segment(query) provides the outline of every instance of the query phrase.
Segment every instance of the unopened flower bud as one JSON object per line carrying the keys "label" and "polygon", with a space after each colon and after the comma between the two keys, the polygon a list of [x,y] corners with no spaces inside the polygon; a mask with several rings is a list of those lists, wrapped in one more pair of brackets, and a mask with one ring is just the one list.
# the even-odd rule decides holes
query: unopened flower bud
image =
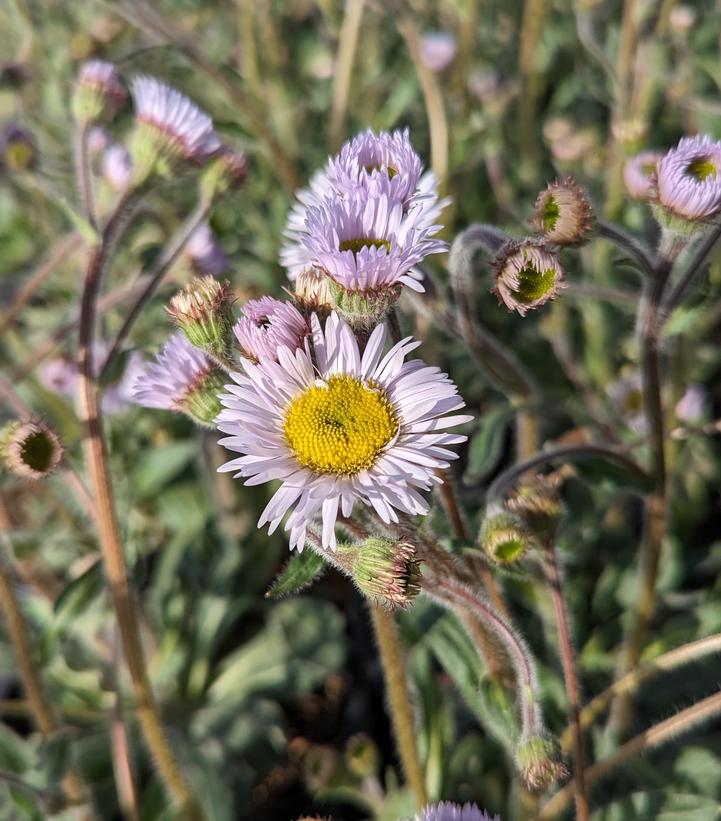
{"label": "unopened flower bud", "polygon": [[224,145],[209,163],[202,174],[200,186],[203,197],[208,203],[220,196],[241,186],[247,178],[248,170],[248,165],[246,156],[243,152]]}
{"label": "unopened flower bud", "polygon": [[229,281],[220,282],[211,276],[202,276],[192,280],[170,300],[167,310],[173,320],[191,344],[216,360],[227,361],[231,346],[233,318],[232,313],[233,298]]}
{"label": "unopened flower bud", "polygon": [[533,219],[533,227],[549,242],[560,245],[578,246],[588,241],[593,231],[595,219],[593,209],[583,188],[576,184],[573,179],[568,178],[549,184],[545,190],[541,192],[536,200]]}
{"label": "unopened flower bud", "polygon": [[535,793],[544,792],[559,780],[567,776],[567,769],[560,759],[557,742],[547,736],[537,735],[521,741],[518,747],[515,758],[516,766],[522,781],[529,791]]}
{"label": "unopened flower bud", "polygon": [[332,304],[337,311],[354,329],[368,329],[373,327],[383,320],[400,296],[401,286],[397,284],[373,290],[363,291],[351,291],[347,290],[333,279],[328,278],[328,283]]}
{"label": "unopened flower bud", "polygon": [[376,774],[380,763],[378,749],[370,737],[363,733],[358,733],[348,740],[345,751],[345,759],[349,770],[359,778],[365,778]]}
{"label": "unopened flower bud", "polygon": [[311,267],[300,272],[295,281],[295,297],[300,306],[308,312],[320,309],[330,310],[333,305],[330,286],[330,279],[325,273],[315,268]]}
{"label": "unopened flower bud", "polygon": [[339,547],[339,551],[344,550],[352,551],[354,559],[352,571],[353,578],[361,592],[373,601],[390,609],[407,607],[420,592],[420,563],[414,547],[410,544],[380,537],[370,537],[360,546],[346,549]]}
{"label": "unopened flower bud", "polygon": [[549,538],[553,535],[564,512],[564,507],[554,483],[544,476],[538,476],[532,481],[526,482],[518,487],[514,493],[507,498],[507,505],[510,510],[522,518],[531,532],[542,538]]}
{"label": "unopened flower bud", "polygon": [[489,560],[500,565],[509,565],[517,563],[524,556],[531,545],[532,537],[521,518],[505,511],[490,515],[484,521],[481,528],[480,539],[482,547]]}
{"label": "unopened flower bud", "polygon": [[336,751],[327,747],[313,746],[306,753],[303,760],[303,768],[304,780],[312,792],[317,792],[328,787],[338,768],[338,755]]}
{"label": "unopened flower bud", "polygon": [[4,130],[0,139],[0,164],[11,172],[28,171],[36,167],[38,156],[36,145],[30,133],[24,128],[16,124],[9,124]]}
{"label": "unopened flower bud", "polygon": [[504,304],[510,311],[516,311],[523,317],[528,310],[537,308],[554,298],[563,287],[564,273],[556,256],[547,249],[542,242],[530,238],[520,242],[510,241],[499,251],[494,264],[493,276],[495,284],[491,292],[496,294],[500,303]]}
{"label": "unopened flower bud", "polygon": [[120,80],[117,70],[113,64],[102,60],[92,60],[83,64],[79,72],[72,103],[74,116],[78,123],[85,125],[95,122],[102,118],[111,118],[117,113],[124,103],[127,96],[126,90]]}
{"label": "unopened flower bud", "polygon": [[11,472],[20,477],[33,480],[37,480],[47,477],[57,466],[63,457],[63,448],[57,435],[47,426],[41,422],[29,421],[27,422],[10,422],[0,433],[0,460]]}

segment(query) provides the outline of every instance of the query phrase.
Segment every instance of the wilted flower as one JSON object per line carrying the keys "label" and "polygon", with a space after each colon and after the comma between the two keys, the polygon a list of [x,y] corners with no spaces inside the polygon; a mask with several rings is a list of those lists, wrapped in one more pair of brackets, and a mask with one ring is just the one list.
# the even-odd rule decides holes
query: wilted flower
{"label": "wilted flower", "polygon": [[560,245],[580,245],[588,241],[592,233],[594,222],[594,211],[583,188],[569,177],[549,184],[546,189],[539,194],[535,204],[533,219],[533,226],[536,231],[542,234],[547,241]]}
{"label": "wilted flower", "polygon": [[501,512],[487,516],[481,526],[480,540],[482,548],[489,559],[493,562],[500,565],[511,565],[519,561],[525,554],[531,545],[532,537],[524,523],[519,517],[507,512]]}
{"label": "wilted flower", "polygon": [[627,160],[624,165],[623,174],[624,182],[628,191],[633,198],[641,200],[647,200],[652,196],[654,189],[654,178],[657,162],[664,155],[660,152],[654,151],[644,151]]}
{"label": "wilted flower", "polygon": [[272,533],[291,510],[284,528],[290,532],[290,547],[304,547],[307,526],[319,513],[322,519],[322,545],[332,549],[336,546],[335,525],[339,509],[349,517],[357,500],[372,507],[384,522],[398,521],[396,509],[412,515],[426,514],[429,505],[420,494],[440,481],[438,474],[456,455],[446,447],[464,441],[467,437],[445,433],[445,429],[468,421],[471,417],[461,415],[445,416],[464,406],[451,380],[437,369],[416,361],[404,362],[405,356],[419,345],[406,338],[383,356],[387,327],[379,324],[370,336],[362,356],[351,328],[334,313],[328,318],[323,331],[316,316],[311,317],[315,364],[307,347],[292,351],[284,347],[278,348],[278,362],[266,359],[256,364],[243,359],[244,373],[231,373],[236,385],[228,386],[229,393],[221,397],[224,409],[216,421],[220,430],[229,435],[219,443],[241,455],[220,468],[247,479],[249,485],[280,479],[282,483],[261,515],[259,526],[269,523]]}
{"label": "wilted flower", "polygon": [[77,121],[84,125],[94,122],[102,118],[111,118],[117,113],[124,103],[128,93],[121,81],[116,68],[113,64],[106,61],[96,59],[88,61],[81,66],[78,76],[73,99],[73,112]]}
{"label": "wilted flower", "polygon": [[130,180],[132,173],[132,161],[129,153],[125,147],[119,144],[113,144],[104,153],[102,163],[102,170],[103,176],[114,189],[121,190],[127,186]]}
{"label": "wilted flower", "polygon": [[520,741],[516,754],[516,765],[520,776],[527,789],[532,792],[544,792],[559,780],[567,775],[567,770],[563,762],[559,759],[558,746],[554,740],[545,736],[538,735]]}
{"label": "wilted flower", "polygon": [[480,809],[476,804],[468,803],[461,805],[448,802],[441,802],[434,805],[430,805],[423,809],[419,814],[415,816],[415,821],[502,821],[498,815],[491,816],[485,811]]}
{"label": "wilted flower", "polygon": [[192,234],[185,248],[185,252],[197,273],[219,276],[229,271],[230,264],[227,256],[223,250],[208,223],[204,222],[199,225]]}
{"label": "wilted flower", "polygon": [[134,78],[130,86],[135,110],[136,126],[132,139],[130,151],[135,169],[136,182],[141,183],[153,172],[167,176],[182,159],[200,165],[221,148],[221,143],[214,130],[211,118],[186,97],[176,90],[152,77],[142,75]]}
{"label": "wilted flower", "polygon": [[191,344],[205,352],[209,356],[224,362],[229,357],[231,342],[231,330],[233,321],[232,308],[234,300],[229,281],[221,282],[211,276],[195,277],[171,299],[167,309],[169,314]]}
{"label": "wilted flower", "polygon": [[682,138],[677,147],[667,152],[658,162],[656,168],[656,189],[655,198],[669,217],[691,222],[704,221],[717,215],[721,210],[721,143],[713,140],[707,135]]}
{"label": "wilted flower", "polygon": [[278,360],[278,348],[283,347],[293,351],[301,347],[308,332],[306,320],[292,303],[279,300],[268,295],[256,300],[250,300],[243,305],[240,317],[233,328],[236,339],[243,355],[255,361],[266,359]]}
{"label": "wilted flower", "polygon": [[0,141],[0,165],[4,166],[11,171],[25,171],[33,169],[37,163],[37,149],[32,136],[28,130],[15,123],[10,123],[4,128]]}
{"label": "wilted flower", "polygon": [[380,537],[371,537],[357,547],[348,548],[354,553],[353,579],[362,593],[378,604],[387,608],[406,607],[420,592],[420,563],[415,548],[410,544]]}
{"label": "wilted flower", "polygon": [[450,32],[442,31],[428,32],[421,37],[419,53],[420,59],[424,66],[434,72],[441,72],[451,64],[457,52],[457,44],[456,39]]}
{"label": "wilted flower", "polygon": [[510,311],[516,311],[523,317],[528,310],[539,307],[555,297],[563,287],[564,273],[556,256],[546,249],[541,242],[531,239],[527,239],[520,242],[511,241],[501,249],[495,260],[493,274],[495,284],[492,291]]}
{"label": "wilted flower", "polygon": [[40,421],[9,422],[0,433],[0,457],[6,468],[19,477],[34,480],[45,478],[55,469],[62,459],[63,451],[59,438],[48,426]]}
{"label": "wilted flower", "polygon": [[166,343],[154,362],[148,364],[136,380],[132,390],[133,400],[139,405],[184,413],[200,424],[210,426],[221,408],[218,396],[227,380],[224,371],[203,353],[192,346],[182,333],[176,333]]}

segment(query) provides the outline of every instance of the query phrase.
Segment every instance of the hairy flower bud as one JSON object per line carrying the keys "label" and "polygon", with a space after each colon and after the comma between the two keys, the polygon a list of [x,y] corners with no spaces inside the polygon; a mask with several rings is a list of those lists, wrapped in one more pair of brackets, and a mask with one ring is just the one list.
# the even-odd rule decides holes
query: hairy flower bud
{"label": "hairy flower bud", "polygon": [[489,560],[498,565],[513,565],[522,559],[531,545],[532,537],[522,519],[518,516],[504,511],[492,515],[484,519],[481,529],[480,540],[483,549]]}
{"label": "hairy flower bud", "polygon": [[549,242],[560,245],[578,246],[588,241],[592,234],[595,220],[594,212],[585,190],[570,177],[550,184],[539,195],[535,204],[533,219],[533,227]]}
{"label": "hairy flower bud", "polygon": [[344,319],[355,329],[370,329],[382,321],[399,298],[401,290],[399,284],[367,291],[351,291],[347,290],[333,279],[327,278],[328,286],[333,306]]}
{"label": "hairy flower bud", "polygon": [[492,291],[507,308],[524,316],[528,310],[537,308],[554,298],[563,287],[564,273],[556,256],[546,248],[542,241],[530,238],[519,242],[511,241],[503,246],[496,257],[493,270],[494,285]]}
{"label": "hairy flower bud", "polygon": [[559,780],[567,775],[567,769],[559,757],[558,745],[554,740],[546,736],[536,735],[521,741],[516,752],[515,760],[517,769],[524,784],[530,792],[539,793],[544,792]]}
{"label": "hairy flower bud", "polygon": [[63,457],[63,448],[57,435],[42,422],[30,421],[26,422],[10,422],[0,433],[0,459],[9,471],[20,477],[33,480],[37,480],[47,477],[57,466]]}
{"label": "hairy flower bud", "polygon": [[353,559],[352,575],[359,589],[370,599],[390,609],[406,607],[420,592],[420,563],[414,547],[410,544],[379,537],[370,537],[360,546],[341,549],[345,552],[352,551]]}
{"label": "hairy flower bud", "polygon": [[555,484],[545,476],[538,476],[531,481],[523,482],[507,500],[507,505],[509,509],[522,518],[528,528],[535,534],[544,539],[552,537],[564,512],[564,508]]}
{"label": "hairy flower bud", "polygon": [[233,317],[232,312],[233,298],[229,281],[220,282],[211,276],[202,276],[192,280],[172,298],[166,310],[191,344],[213,358],[223,361],[228,359],[231,346]]}
{"label": "hairy flower bud", "polygon": [[92,60],[83,64],[79,72],[72,103],[74,116],[77,122],[84,126],[97,121],[102,118],[111,118],[117,113],[124,103],[127,96],[127,92],[121,81],[115,66],[111,63],[100,60]]}

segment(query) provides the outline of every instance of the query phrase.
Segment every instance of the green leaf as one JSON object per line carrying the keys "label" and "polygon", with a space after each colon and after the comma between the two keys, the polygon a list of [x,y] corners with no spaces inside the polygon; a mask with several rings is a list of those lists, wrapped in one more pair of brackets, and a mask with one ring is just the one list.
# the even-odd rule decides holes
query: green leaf
{"label": "green leaf", "polygon": [[311,550],[306,550],[301,553],[293,555],[278,575],[265,595],[266,598],[281,598],[295,594],[307,588],[323,574],[327,568],[327,564],[319,554]]}
{"label": "green leaf", "polygon": [[155,494],[159,491],[179,473],[188,464],[198,451],[198,443],[192,440],[175,442],[161,447],[156,446],[149,448],[139,460],[133,472],[132,486],[139,496],[150,496]]}
{"label": "green leaf", "polygon": [[645,821],[713,821],[721,817],[719,803],[711,799],[669,790],[670,791],[658,791],[638,792],[610,804],[593,813],[592,821]]}
{"label": "green leaf", "polygon": [[58,629],[69,620],[85,611],[90,602],[98,595],[103,588],[103,583],[100,560],[98,559],[83,573],[75,579],[63,590],[55,601],[53,608],[55,616],[54,629]]}
{"label": "green leaf", "polygon": [[471,439],[468,454],[468,466],[464,476],[464,482],[471,484],[484,479],[497,465],[502,453],[506,429],[513,414],[512,409],[507,405],[502,405],[491,410],[481,417],[478,429]]}

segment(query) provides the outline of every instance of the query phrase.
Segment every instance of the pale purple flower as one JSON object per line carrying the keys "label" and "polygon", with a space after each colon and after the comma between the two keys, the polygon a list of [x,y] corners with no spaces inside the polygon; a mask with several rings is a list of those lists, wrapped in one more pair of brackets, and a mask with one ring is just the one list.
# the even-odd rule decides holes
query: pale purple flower
{"label": "pale purple flower", "polygon": [[680,421],[688,423],[698,422],[708,415],[709,407],[708,396],[702,386],[697,384],[691,384],[686,390],[681,398],[676,404],[675,411],[676,416]]}
{"label": "pale purple flower", "polygon": [[199,225],[192,234],[185,248],[185,253],[198,273],[207,275],[220,276],[229,270],[230,264],[227,256],[220,245],[214,233],[208,223],[204,222]]}
{"label": "pale purple flower", "polygon": [[492,816],[485,811],[480,809],[477,805],[470,803],[463,804],[463,806],[449,802],[441,802],[437,804],[428,806],[415,817],[415,821],[501,821],[500,816],[496,815]]}
{"label": "pale purple flower", "polygon": [[84,63],[80,68],[77,81],[79,89],[95,95],[95,101],[93,111],[97,117],[102,113],[112,116],[121,108],[125,101],[127,94],[126,88],[121,81],[116,67],[112,63],[102,60],[94,59]]}
{"label": "pale purple flower", "polygon": [[131,84],[131,93],[138,122],[156,131],[158,135],[164,138],[175,146],[186,159],[200,163],[221,148],[221,143],[214,130],[212,119],[180,92],[150,76],[141,75],[134,78]]}
{"label": "pale purple flower", "polygon": [[322,270],[347,291],[364,292],[387,288],[403,284],[417,291],[424,291],[420,281],[423,277],[414,267],[430,254],[440,253],[446,250],[446,243],[432,238],[438,226],[428,225],[422,211],[404,209],[403,203],[386,192],[372,193],[360,188],[341,201],[326,198],[322,205],[310,208],[306,220],[306,228],[301,241],[306,248],[313,266]]}
{"label": "pale purple flower", "polygon": [[114,189],[121,190],[127,186],[130,180],[132,173],[132,161],[129,153],[125,147],[119,144],[113,144],[104,153],[102,163],[102,170],[103,176]]}
{"label": "pale purple flower", "polygon": [[442,72],[451,64],[457,52],[457,43],[454,35],[446,31],[436,31],[424,34],[420,41],[420,59],[425,67],[434,72]]}
{"label": "pale purple flower", "polygon": [[102,394],[102,407],[104,414],[115,415],[123,412],[134,404],[133,392],[134,384],[145,368],[145,360],[140,352],[134,351],[127,357],[122,375],[116,382],[106,387]]}
{"label": "pale purple flower", "polygon": [[304,547],[307,528],[318,516],[323,547],[336,548],[335,526],[338,514],[350,516],[357,501],[372,507],[384,523],[398,522],[397,510],[412,515],[427,514],[428,504],[419,491],[427,491],[440,482],[439,474],[457,455],[446,447],[463,442],[467,437],[446,433],[446,429],[469,421],[473,417],[449,414],[465,406],[452,381],[438,369],[417,361],[405,362],[405,356],[421,344],[406,337],[383,356],[387,331],[382,323],[374,329],[362,355],[350,327],[333,312],[322,329],[316,314],[311,319],[315,364],[308,346],[294,350],[278,348],[278,362],[266,358],[256,364],[244,358],[242,373],[231,373],[234,382],[220,398],[224,408],[215,423],[226,436],[219,443],[241,455],[219,468],[252,485],[278,480],[282,482],[261,515],[258,526],[268,523],[272,533],[287,515],[285,529],[290,533],[290,548]]}
{"label": "pale purple flower", "polygon": [[132,399],[137,404],[147,407],[170,410],[179,412],[188,395],[212,373],[217,370],[217,366],[203,353],[191,345],[182,333],[175,333],[166,343],[154,361],[147,364],[143,370],[136,378],[131,388]]}
{"label": "pale purple flower", "polygon": [[43,362],[40,367],[38,375],[41,383],[44,387],[53,392],[65,396],[73,396],[77,382],[78,370],[77,363],[65,358],[55,358]]}
{"label": "pale purple flower", "polygon": [[715,141],[705,134],[681,139],[677,147],[667,152],[657,163],[655,176],[656,188],[655,196],[659,203],[673,214],[690,221],[710,219],[721,211],[721,142]]}
{"label": "pale purple flower", "polygon": [[91,155],[96,156],[101,154],[109,147],[111,138],[107,131],[101,127],[95,126],[89,130],[87,139],[88,149]]}
{"label": "pale purple flower", "polygon": [[654,177],[657,161],[663,157],[663,153],[656,151],[644,151],[627,160],[624,165],[623,174],[624,182],[628,191],[633,198],[643,200],[649,199],[654,193]]}
{"label": "pale purple flower", "polygon": [[265,296],[259,299],[247,301],[241,310],[241,316],[237,321],[233,330],[243,355],[257,361],[269,358],[277,361],[278,348],[285,347],[293,351],[302,346],[309,329],[304,317],[292,303],[281,301],[269,296]]}

